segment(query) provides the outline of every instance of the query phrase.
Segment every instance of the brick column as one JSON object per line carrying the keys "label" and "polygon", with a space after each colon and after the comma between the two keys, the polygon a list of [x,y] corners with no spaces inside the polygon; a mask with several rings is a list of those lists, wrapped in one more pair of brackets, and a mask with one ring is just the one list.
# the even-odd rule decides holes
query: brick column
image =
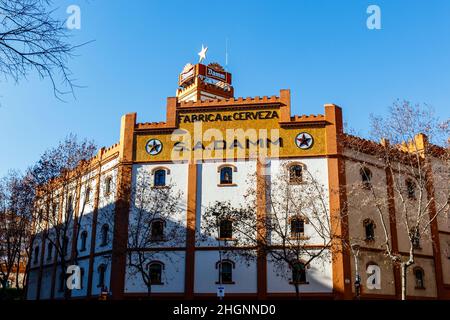
{"label": "brick column", "polygon": [[332,250],[333,262],[332,266],[333,274],[333,291],[336,299],[352,299],[352,283],[350,258],[350,254],[348,246],[344,246],[342,241],[348,241],[349,237],[347,212],[346,205],[347,200],[346,189],[346,183],[345,164],[342,157],[343,149],[339,141],[342,137],[343,131],[342,112],[341,108],[333,104],[325,105],[326,135],[326,143],[328,162],[328,171],[329,189],[330,219],[332,231],[335,237],[332,243]]}
{"label": "brick column", "polygon": [[116,201],[115,205],[114,224],[112,255],[111,272],[110,280],[112,297],[114,300],[123,299],[125,279],[128,230],[128,223],[130,204],[132,176],[134,136],[134,130],[136,123],[136,113],[123,115],[121,123],[120,147],[119,162],[117,178]]}
{"label": "brick column", "polygon": [[195,259],[195,241],[196,223],[198,180],[197,182],[198,170],[198,166],[200,166],[193,161],[188,166],[188,183],[187,206],[187,220],[186,245],[185,268],[185,299],[194,299],[194,289]]}

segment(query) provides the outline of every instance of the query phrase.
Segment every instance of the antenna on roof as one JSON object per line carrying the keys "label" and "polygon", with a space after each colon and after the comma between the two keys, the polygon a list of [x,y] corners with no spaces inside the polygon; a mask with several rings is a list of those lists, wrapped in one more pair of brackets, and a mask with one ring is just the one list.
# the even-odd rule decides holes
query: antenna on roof
{"label": "antenna on roof", "polygon": [[228,38],[226,38],[226,42],[225,55],[225,68],[227,71],[228,61]]}

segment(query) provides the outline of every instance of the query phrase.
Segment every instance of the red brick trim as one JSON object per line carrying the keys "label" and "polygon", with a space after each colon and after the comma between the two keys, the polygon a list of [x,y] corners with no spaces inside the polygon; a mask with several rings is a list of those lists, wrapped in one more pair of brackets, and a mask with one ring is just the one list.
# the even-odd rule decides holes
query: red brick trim
{"label": "red brick trim", "polygon": [[[256,188],[258,197],[257,198],[257,220],[259,225],[257,235],[258,239],[257,240],[258,243],[265,241],[266,233],[265,224],[260,222],[265,220],[266,212],[267,198],[266,200],[267,191],[266,168],[265,159],[258,159],[257,162],[257,169],[256,167],[257,175]],[[258,299],[267,299],[267,259],[266,254],[262,248],[257,248],[257,295]]]}
{"label": "red brick trim", "polygon": [[96,193],[94,201],[94,206],[92,222],[91,229],[91,241],[90,248],[88,272],[87,295],[88,299],[92,293],[92,287],[94,267],[94,258],[96,239],[97,220],[98,216],[98,207],[100,195],[101,185],[101,178],[102,174],[101,167],[101,162],[98,169],[99,171],[96,180]]}
{"label": "red brick trim", "polygon": [[352,299],[350,252],[348,246],[345,246],[342,241],[348,241],[349,237],[348,230],[348,218],[346,214],[346,204],[347,200],[346,189],[346,181],[345,164],[342,155],[342,147],[339,142],[343,134],[342,109],[335,105],[325,105],[325,119],[330,124],[326,126],[326,144],[328,159],[328,170],[330,206],[330,218],[332,230],[334,235],[332,243],[333,250],[332,251],[333,260],[332,264],[333,276],[333,292],[336,299]]}
{"label": "red brick trim", "polygon": [[194,293],[195,258],[195,240],[196,224],[197,202],[198,174],[198,168],[199,164],[193,163],[189,163],[188,168],[188,183],[187,206],[187,222],[186,244],[185,267],[185,299],[193,299]]}
{"label": "red brick trim", "polygon": [[116,203],[115,204],[113,240],[110,283],[112,298],[115,300],[123,298],[125,281],[126,261],[126,254],[128,234],[128,223],[130,204],[132,177],[132,166],[134,155],[134,130],[136,123],[136,113],[131,113],[123,116],[121,120],[120,149],[120,158],[117,177]]}

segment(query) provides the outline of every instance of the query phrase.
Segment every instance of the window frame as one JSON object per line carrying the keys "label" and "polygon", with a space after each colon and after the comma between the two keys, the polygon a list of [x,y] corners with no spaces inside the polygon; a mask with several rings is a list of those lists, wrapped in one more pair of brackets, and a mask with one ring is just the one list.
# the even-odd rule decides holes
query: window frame
{"label": "window frame", "polygon": [[362,187],[367,190],[370,190],[372,186],[372,182],[373,174],[372,170],[371,170],[366,166],[364,166],[360,168],[359,175],[360,173]]}
{"label": "window frame", "polygon": [[[299,285],[304,285],[309,284],[308,280],[307,279],[307,274],[306,270],[310,267],[309,266],[305,266],[305,263],[301,260],[296,260],[298,261],[294,261],[290,264],[291,274],[291,279],[290,284]],[[295,272],[297,272],[295,266],[298,266],[296,265],[301,265],[303,266],[302,273],[303,275],[304,281],[296,279],[299,276],[295,277]]]}
{"label": "window frame", "polygon": [[66,209],[67,217],[69,217],[69,215],[73,215],[74,213],[74,207],[73,202],[74,202],[72,194],[69,194],[66,204],[67,208]]}
{"label": "window frame", "polygon": [[[159,218],[155,219],[153,219],[150,224],[150,241],[158,242],[159,241],[164,241],[165,237],[164,238],[165,232],[165,226],[166,224],[164,220]],[[157,223],[157,224],[161,224],[161,235],[158,237],[154,236],[153,233],[154,228],[153,225]]]}
{"label": "window frame", "polygon": [[[217,261],[215,266],[218,271],[218,279],[215,284],[235,284],[235,282],[233,279],[233,269],[235,269],[235,263],[231,260],[227,259],[224,259]],[[223,265],[225,264],[230,267],[229,272],[226,273],[229,274],[229,280],[224,281],[223,277],[224,273]]]}
{"label": "window frame", "polygon": [[[237,171],[237,167],[231,164],[223,164],[219,166],[217,170],[218,174],[219,183],[216,185],[219,187],[232,187],[237,186],[234,175]],[[231,176],[231,181],[227,182],[226,180],[222,179],[223,178],[222,173],[225,170],[230,170]]]}
{"label": "window frame", "polygon": [[410,200],[416,200],[416,190],[417,186],[415,182],[410,178],[406,178],[405,181],[405,186],[407,197]]}
{"label": "window frame", "polygon": [[421,250],[422,249],[421,242],[420,228],[417,226],[410,228],[410,237],[414,237],[411,241],[412,244],[414,249],[419,250]]}
{"label": "window frame", "polygon": [[[287,165],[287,172],[289,180],[289,184],[294,185],[299,185],[305,183],[304,179],[303,178],[304,171],[306,170],[306,165],[300,162],[292,162]],[[301,168],[300,172],[301,171],[300,177],[294,177],[293,179],[292,175],[293,171],[292,171],[294,167],[299,167]]]}
{"label": "window frame", "polygon": [[64,292],[65,288],[66,276],[64,272],[60,272],[59,275],[58,292]]}
{"label": "window frame", "polygon": [[64,255],[65,258],[69,252],[69,246],[70,240],[68,236],[66,235],[67,236],[62,235],[62,251]]}
{"label": "window frame", "polygon": [[[219,221],[218,235],[217,235],[219,240],[233,240],[233,219],[229,218],[224,218]],[[222,237],[222,223],[226,223],[224,222],[229,222],[230,224],[229,233],[230,231],[230,237]]]}
{"label": "window frame", "polygon": [[[151,180],[151,184],[152,188],[166,188],[168,187],[167,182],[168,177],[171,173],[171,171],[168,167],[160,166],[156,166],[158,167],[154,167],[151,171],[151,176],[153,177]],[[159,171],[164,171],[164,184],[156,184],[156,176],[157,172],[161,172]]]}
{"label": "window frame", "polygon": [[[289,225],[290,239],[306,240],[310,238],[308,237],[306,237],[306,224],[310,222],[308,220],[306,217],[299,215],[294,215],[290,217],[288,221]],[[293,221],[295,221],[295,220],[304,222],[303,223],[303,232],[302,232],[299,234],[293,232],[292,225]]]}
{"label": "window frame", "polygon": [[97,269],[98,275],[98,281],[97,286],[98,288],[102,288],[105,287],[106,274],[107,266],[107,265],[103,263],[99,265]]}
{"label": "window frame", "polygon": [[[153,176],[154,176],[153,181],[153,186],[156,187],[166,187],[166,185],[167,171],[164,169],[157,169],[156,171],[155,169]],[[159,180],[157,184],[157,179],[162,179],[162,184]]]}
{"label": "window frame", "polygon": [[33,264],[38,264],[39,262],[39,258],[40,248],[38,244],[36,247],[35,245],[34,251],[34,255]]}
{"label": "window frame", "polygon": [[[364,234],[364,241],[368,242],[372,242],[375,241],[375,231],[376,225],[372,218],[367,218],[363,220]],[[371,224],[372,226],[371,230],[372,234],[372,238],[368,237],[368,232],[367,234],[368,229],[367,229]]]}
{"label": "window frame", "polygon": [[49,241],[47,244],[47,261],[51,261],[53,257],[53,246],[52,242]]}
{"label": "window frame", "polygon": [[112,191],[111,192],[112,176],[108,175],[109,176],[106,176],[104,181],[105,185],[105,193],[104,191],[105,196],[106,196],[110,195]]}
{"label": "window frame", "polygon": [[[164,282],[162,281],[163,275],[163,271],[165,268],[165,266],[163,262],[156,260],[149,262],[147,266],[147,271],[148,269],[149,275],[150,285],[164,285]],[[152,274],[150,268],[153,266],[159,266],[159,280],[158,282],[154,282],[151,280],[152,276],[151,276]]]}
{"label": "window frame", "polygon": [[83,282],[85,274],[85,269],[82,267],[80,267],[80,289],[84,289],[84,285]]}
{"label": "window frame", "polygon": [[83,252],[87,250],[87,244],[88,232],[85,230],[83,230],[80,235],[81,241],[81,245],[80,252]]}
{"label": "window frame", "polygon": [[109,225],[105,223],[104,223],[101,228],[100,236],[101,236],[100,246],[103,247],[107,246],[109,243]]}
{"label": "window frame", "polygon": [[84,202],[86,203],[90,203],[91,201],[91,197],[92,189],[90,185],[85,188]]}
{"label": "window frame", "polygon": [[[423,290],[427,289],[425,287],[425,274],[424,269],[418,266],[413,268],[414,279],[415,281],[415,289]],[[418,279],[417,274],[417,272],[420,272],[421,276],[421,279]],[[420,284],[419,282],[420,280]]]}

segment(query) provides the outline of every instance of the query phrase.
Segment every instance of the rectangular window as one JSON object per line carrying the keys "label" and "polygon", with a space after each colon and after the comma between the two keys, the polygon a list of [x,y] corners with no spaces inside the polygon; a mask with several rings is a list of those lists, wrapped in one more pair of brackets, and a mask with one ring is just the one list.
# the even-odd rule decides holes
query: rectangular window
{"label": "rectangular window", "polygon": [[228,219],[225,219],[220,222],[219,234],[219,238],[222,239],[231,239],[232,237],[232,221]]}

